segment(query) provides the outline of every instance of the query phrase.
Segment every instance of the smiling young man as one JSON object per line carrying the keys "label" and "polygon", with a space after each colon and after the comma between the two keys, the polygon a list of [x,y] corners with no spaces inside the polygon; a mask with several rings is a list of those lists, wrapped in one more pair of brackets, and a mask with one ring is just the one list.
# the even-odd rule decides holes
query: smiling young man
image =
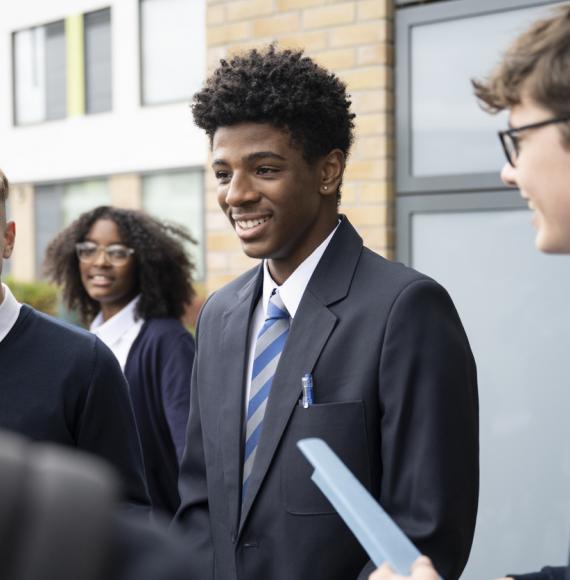
{"label": "smiling young man", "polygon": [[[20,433],[34,440],[52,442],[80,449],[99,456],[113,464],[123,478],[125,503],[142,512],[149,508],[140,447],[125,380],[112,353],[94,336],[48,317],[23,304],[18,303],[6,285],[0,284],[0,428]],[[10,258],[15,242],[15,223],[6,221],[6,203],[10,185],[0,170],[0,274],[3,259]]]}
{"label": "smiling young man", "polygon": [[[501,178],[506,185],[517,187],[533,213],[532,223],[536,231],[536,247],[543,252],[570,254],[570,6],[564,6],[550,18],[536,22],[514,42],[490,77],[484,81],[474,81],[475,93],[485,108],[491,112],[509,110],[509,128],[499,134],[507,160],[501,172]],[[540,572],[525,574],[512,574],[501,580],[570,580],[570,567],[544,567]],[[411,577],[415,580],[438,580],[438,575],[429,561],[422,557],[413,570]],[[370,580],[404,580],[385,565],[371,576]]]}
{"label": "smiling young man", "polygon": [[399,264],[393,264],[367,249],[348,219],[338,213],[342,179],[353,136],[353,116],[343,82],[301,53],[270,48],[223,61],[193,101],[194,121],[210,135],[218,201],[249,256],[263,262],[214,294],[203,307],[197,329],[197,351],[193,373],[190,419],[180,481],[181,505],[176,522],[186,535],[193,567],[188,576],[208,580],[346,580],[366,577],[370,568],[365,552],[310,478],[311,469],[295,445],[303,437],[319,437],[327,441],[419,546],[437,561],[448,580],[458,577],[467,559],[474,529],[478,488],[478,428],[475,366],[466,336],[448,294],[435,281]]}

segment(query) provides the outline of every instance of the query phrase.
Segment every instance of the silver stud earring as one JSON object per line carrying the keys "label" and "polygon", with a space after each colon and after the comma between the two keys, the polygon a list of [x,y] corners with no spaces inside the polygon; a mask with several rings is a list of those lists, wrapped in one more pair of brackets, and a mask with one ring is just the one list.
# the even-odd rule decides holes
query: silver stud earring
{"label": "silver stud earring", "polygon": [[325,191],[328,190],[328,186],[324,185],[323,188]]}

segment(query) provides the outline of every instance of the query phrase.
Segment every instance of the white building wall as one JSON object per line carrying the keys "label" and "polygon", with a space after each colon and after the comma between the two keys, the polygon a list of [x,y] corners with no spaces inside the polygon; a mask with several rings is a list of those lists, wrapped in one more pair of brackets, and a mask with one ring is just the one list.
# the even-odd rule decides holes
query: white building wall
{"label": "white building wall", "polygon": [[[13,183],[34,183],[112,174],[205,165],[207,155],[207,143],[203,133],[194,126],[188,102],[143,107],[140,102],[139,14],[137,0],[110,0],[106,2],[90,0],[50,0],[44,3],[33,0],[7,0],[0,3],[0,151],[0,166]],[[16,128],[13,124],[13,103],[12,82],[4,82],[12,76],[11,34],[15,31],[65,18],[71,15],[92,11],[111,6],[113,66],[113,112],[75,117]]]}

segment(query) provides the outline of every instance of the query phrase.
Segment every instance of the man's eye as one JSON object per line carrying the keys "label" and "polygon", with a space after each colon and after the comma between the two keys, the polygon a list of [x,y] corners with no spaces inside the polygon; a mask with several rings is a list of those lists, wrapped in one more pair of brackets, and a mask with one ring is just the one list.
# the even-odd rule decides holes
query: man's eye
{"label": "man's eye", "polygon": [[257,173],[261,175],[266,175],[275,173],[278,171],[274,168],[270,167],[264,167],[266,166],[257,168]]}
{"label": "man's eye", "polygon": [[225,171],[215,171],[215,177],[218,181],[225,182],[229,179],[229,172]]}

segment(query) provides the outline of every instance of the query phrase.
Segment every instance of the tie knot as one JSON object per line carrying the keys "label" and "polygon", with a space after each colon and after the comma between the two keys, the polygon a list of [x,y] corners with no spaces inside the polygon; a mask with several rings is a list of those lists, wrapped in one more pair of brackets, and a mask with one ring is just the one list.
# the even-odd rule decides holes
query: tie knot
{"label": "tie knot", "polygon": [[277,319],[282,319],[289,318],[289,314],[281,298],[278,293],[274,291],[270,298],[267,313],[266,320]]}

